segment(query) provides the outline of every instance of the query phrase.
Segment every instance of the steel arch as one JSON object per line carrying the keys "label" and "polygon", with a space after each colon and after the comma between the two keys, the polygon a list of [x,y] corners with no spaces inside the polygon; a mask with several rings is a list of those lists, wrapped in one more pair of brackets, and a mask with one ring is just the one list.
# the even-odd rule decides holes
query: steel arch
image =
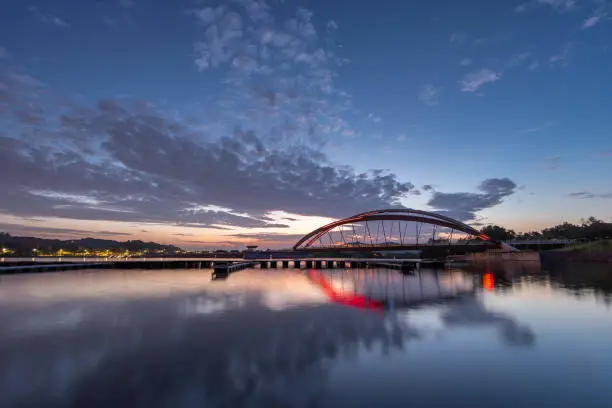
{"label": "steel arch", "polygon": [[388,209],[376,210],[360,213],[347,218],[332,222],[313,231],[301,238],[293,247],[294,250],[303,249],[307,249],[322,236],[337,227],[348,224],[365,221],[378,221],[391,220],[412,221],[451,228],[475,236],[480,240],[495,243],[491,238],[466,224],[452,218],[426,211],[413,209],[399,209]]}

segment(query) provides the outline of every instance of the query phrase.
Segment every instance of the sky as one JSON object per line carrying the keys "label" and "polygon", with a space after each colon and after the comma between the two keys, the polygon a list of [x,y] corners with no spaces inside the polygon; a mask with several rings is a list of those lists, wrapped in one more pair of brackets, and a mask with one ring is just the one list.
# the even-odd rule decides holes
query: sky
{"label": "sky", "polygon": [[106,0],[4,0],[0,23],[0,230],[16,235],[73,238],[86,237],[151,240],[188,248],[241,247],[246,244],[274,247],[290,246],[301,236],[330,221],[368,210],[402,206],[444,213],[472,225],[497,224],[523,232],[594,216],[610,222],[612,198],[612,80],[612,1],[604,0],[396,0],[347,2],[323,0]]}

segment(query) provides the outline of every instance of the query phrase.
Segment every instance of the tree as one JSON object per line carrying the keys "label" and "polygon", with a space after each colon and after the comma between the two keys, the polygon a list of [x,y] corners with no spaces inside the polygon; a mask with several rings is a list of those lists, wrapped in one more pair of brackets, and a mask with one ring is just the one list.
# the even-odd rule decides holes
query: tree
{"label": "tree", "polygon": [[608,239],[612,238],[612,223],[607,223],[594,217],[590,217],[585,221],[583,221],[582,226],[584,239],[585,238],[589,240]]}
{"label": "tree", "polygon": [[482,228],[480,232],[488,236],[493,240],[498,241],[506,241],[514,239],[516,237],[516,233],[514,230],[506,229],[503,227],[495,225],[489,225]]}
{"label": "tree", "polygon": [[516,239],[521,240],[528,240],[541,239],[542,237],[542,233],[537,231],[533,231],[524,233],[516,235]]}

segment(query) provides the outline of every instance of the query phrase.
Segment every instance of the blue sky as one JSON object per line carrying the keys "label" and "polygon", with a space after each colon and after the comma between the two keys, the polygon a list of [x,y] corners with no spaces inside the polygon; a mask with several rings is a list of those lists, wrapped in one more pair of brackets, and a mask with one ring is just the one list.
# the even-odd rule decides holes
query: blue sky
{"label": "blue sky", "polygon": [[[397,205],[442,211],[474,224],[498,223],[524,232],[566,220],[575,222],[592,215],[610,221],[612,157],[612,81],[612,2],[603,0],[423,1],[344,2],[287,0],[161,1],[133,0],[7,1],[0,19],[2,155],[0,185],[12,194],[0,200],[0,229],[14,233],[44,235],[91,235],[156,239],[191,246],[259,239],[275,244],[271,237],[300,235],[324,221],[373,207]],[[231,197],[232,190],[248,193],[240,202]],[[238,170],[227,170],[232,162]]]}

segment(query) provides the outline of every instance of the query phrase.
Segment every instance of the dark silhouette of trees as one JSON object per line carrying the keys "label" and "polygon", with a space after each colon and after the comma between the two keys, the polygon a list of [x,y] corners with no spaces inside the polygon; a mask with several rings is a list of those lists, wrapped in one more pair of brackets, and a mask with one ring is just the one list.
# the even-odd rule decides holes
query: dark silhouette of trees
{"label": "dark silhouette of trees", "polygon": [[581,224],[574,224],[566,222],[544,229],[540,232],[536,231],[519,234],[516,234],[513,230],[509,230],[497,225],[489,225],[481,229],[481,232],[489,236],[495,240],[504,241],[516,239],[521,240],[548,239],[565,239],[591,241],[603,239],[612,239],[612,223],[603,221],[591,216],[587,219],[581,221]]}
{"label": "dark silhouette of trees", "polygon": [[26,256],[31,255],[33,249],[46,253],[54,253],[60,250],[72,252],[77,252],[103,250],[109,250],[117,252],[134,251],[165,251],[169,253],[174,253],[181,249],[172,245],[165,245],[153,242],[145,242],[137,240],[127,241],[122,242],[111,240],[92,238],[86,238],[71,240],[48,239],[42,238],[13,236],[8,233],[0,232],[0,247],[9,249],[15,252],[16,255]]}
{"label": "dark silhouette of trees", "polygon": [[487,235],[492,239],[498,241],[505,241],[514,239],[516,236],[516,231],[506,229],[503,227],[495,225],[489,225],[482,228],[481,232]]}

